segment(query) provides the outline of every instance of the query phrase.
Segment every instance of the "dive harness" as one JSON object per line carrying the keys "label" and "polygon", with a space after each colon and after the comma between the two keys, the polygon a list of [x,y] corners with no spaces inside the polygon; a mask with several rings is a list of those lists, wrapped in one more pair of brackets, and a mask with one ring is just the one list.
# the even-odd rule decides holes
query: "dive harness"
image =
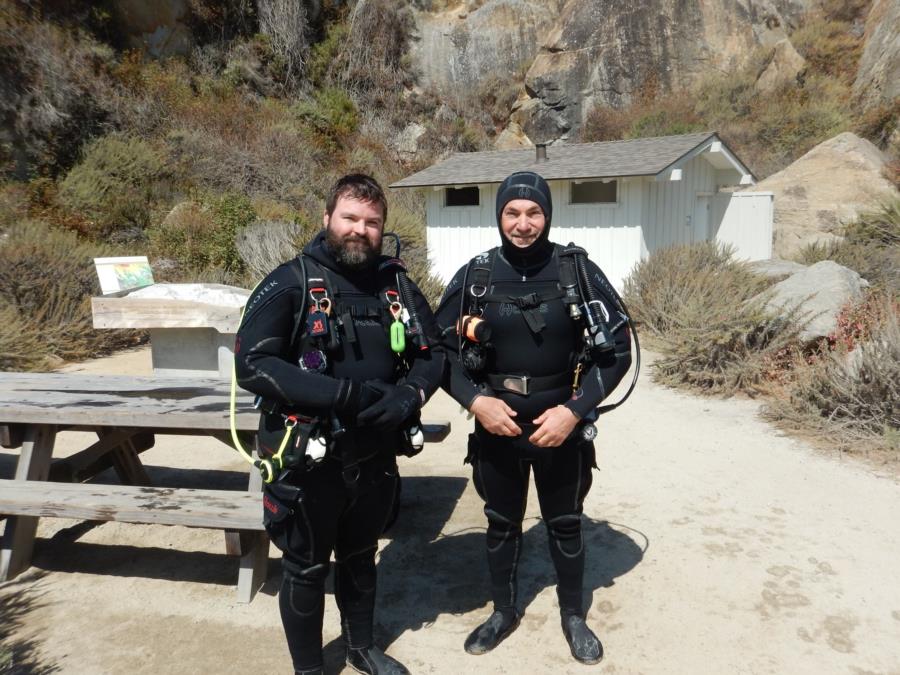
{"label": "dive harness", "polygon": [[[246,462],[258,470],[265,484],[272,483],[285,469],[294,467],[305,458],[308,466],[322,461],[327,453],[328,442],[346,432],[334,413],[327,423],[320,418],[280,412],[279,404],[271,404],[258,395],[253,406],[267,414],[279,414],[284,420],[284,434],[275,453],[265,458],[255,458],[242,444],[236,426],[236,408],[237,388],[236,367],[232,361],[230,396],[230,431],[234,447]],[[410,338],[414,346],[421,352],[430,348],[415,306],[413,296],[405,265],[400,258],[401,242],[395,233],[386,233],[382,236],[394,238],[396,245],[396,254],[379,265],[378,272],[382,273],[392,267],[396,268],[397,290],[387,290],[384,295],[393,321],[389,330],[391,349],[399,358],[406,348],[406,337]],[[303,303],[291,335],[292,350],[306,327],[308,335],[327,338],[331,347],[337,347],[337,333],[335,323],[331,316],[333,304],[328,296],[327,280],[318,278],[311,281],[324,282],[319,286],[308,288],[306,263],[302,251],[296,258],[299,264]],[[420,452],[424,443],[424,435],[420,421],[416,420],[405,430],[411,455]],[[323,373],[327,366],[324,353],[317,349],[314,353],[322,359],[314,365],[304,361],[305,353],[299,355],[298,366]],[[352,343],[356,339],[351,314],[347,313],[340,321]],[[299,433],[293,447],[303,449],[303,453],[287,452],[292,437],[298,429]],[[312,301],[312,310],[304,322],[308,292]],[[245,307],[241,312],[239,324],[243,322]],[[259,287],[258,283],[250,295],[251,299]],[[317,445],[311,453],[309,445]]]}
{"label": "dive harness", "polygon": [[[522,296],[505,295],[493,292],[492,275],[498,248],[478,255],[467,265],[463,278],[459,315],[456,328],[460,361],[467,371],[484,379],[486,385],[524,395],[538,391],[560,387],[571,381],[573,393],[578,389],[580,376],[590,362],[615,348],[614,334],[626,324],[635,343],[635,366],[631,385],[617,403],[599,406],[586,422],[584,436],[597,433],[592,423],[599,415],[615,409],[627,400],[635,388],[640,368],[640,347],[636,328],[622,299],[600,268],[596,278],[603,298],[617,310],[618,320],[613,322],[587,272],[586,250],[571,243],[566,247],[557,249],[560,281],[556,290],[529,293]],[[546,325],[539,309],[542,303],[560,298],[568,307],[570,318],[583,321],[583,349],[577,360],[573,379],[566,373],[539,377],[517,374],[484,373],[491,328],[483,321],[484,303],[512,303],[519,308],[528,327],[534,333],[539,333]]]}

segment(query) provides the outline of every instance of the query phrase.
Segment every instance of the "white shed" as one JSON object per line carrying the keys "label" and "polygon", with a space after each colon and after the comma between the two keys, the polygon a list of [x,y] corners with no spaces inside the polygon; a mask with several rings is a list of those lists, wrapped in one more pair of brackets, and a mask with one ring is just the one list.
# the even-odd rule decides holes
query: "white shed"
{"label": "white shed", "polygon": [[772,238],[773,194],[768,192],[732,192],[733,188],[756,183],[750,171],[713,131],[695,134],[605,142],[544,146],[528,149],[453,154],[445,160],[392,184],[390,188],[413,188],[426,190],[428,252],[435,271],[445,282],[472,256],[499,244],[495,213],[495,200],[498,183],[515,170],[535,171],[549,181],[553,199],[551,240],[564,244],[571,241],[585,248],[618,288],[636,263],[658,249],[674,244],[713,240],[731,243],[740,257],[751,260],[771,258]]}

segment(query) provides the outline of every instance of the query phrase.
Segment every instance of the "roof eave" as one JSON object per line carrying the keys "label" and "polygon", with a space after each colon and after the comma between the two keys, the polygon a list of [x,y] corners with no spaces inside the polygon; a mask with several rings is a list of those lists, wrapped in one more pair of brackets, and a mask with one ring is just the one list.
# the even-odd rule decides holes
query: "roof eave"
{"label": "roof eave", "polygon": [[720,138],[717,133],[712,133],[691,150],[669,164],[653,176],[656,181],[669,179],[673,172],[691,160],[707,151],[719,153],[731,166],[734,170],[741,174],[741,185],[756,183],[755,177],[746,165],[744,165]]}
{"label": "roof eave", "polygon": [[[505,178],[490,179],[475,181],[470,180],[466,181],[441,181],[409,183],[404,180],[398,181],[389,185],[389,189],[406,189],[436,187],[450,187],[460,185],[467,185],[500,184]],[[637,172],[633,173],[623,172],[612,174],[599,174],[569,175],[562,177],[547,177],[546,181],[565,180],[582,180],[599,179],[645,177],[654,177],[660,174],[645,172]]]}

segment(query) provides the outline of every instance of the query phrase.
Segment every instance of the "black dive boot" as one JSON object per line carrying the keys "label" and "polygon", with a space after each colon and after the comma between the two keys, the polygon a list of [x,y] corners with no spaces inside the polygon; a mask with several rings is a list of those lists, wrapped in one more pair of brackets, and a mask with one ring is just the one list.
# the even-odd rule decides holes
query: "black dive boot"
{"label": "black dive boot", "polygon": [[599,663],[603,656],[603,650],[602,645],[597,637],[586,624],[585,619],[581,616],[572,614],[562,616],[562,629],[573,656],[577,661],[589,665]]}
{"label": "black dive boot", "polygon": [[295,675],[324,675],[324,671],[322,667],[314,667],[316,668],[297,670],[294,671]]}
{"label": "black dive boot", "polygon": [[464,646],[466,652],[473,655],[485,654],[493,649],[516,629],[520,622],[520,616],[515,608],[500,610],[495,610],[487,620],[479,626],[467,637]]}
{"label": "black dive boot", "polygon": [[347,648],[346,663],[355,670],[366,675],[410,675],[410,673],[400,662],[384,653],[381,649],[375,646],[364,648]]}

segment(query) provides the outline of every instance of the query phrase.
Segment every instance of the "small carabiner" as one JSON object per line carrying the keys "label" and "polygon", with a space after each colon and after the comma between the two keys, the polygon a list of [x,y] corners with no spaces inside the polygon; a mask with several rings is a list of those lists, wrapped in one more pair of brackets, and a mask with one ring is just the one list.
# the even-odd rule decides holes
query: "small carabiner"
{"label": "small carabiner", "polygon": [[389,307],[389,310],[391,314],[395,321],[400,321],[401,319],[403,308],[400,302],[396,301],[392,301]]}

